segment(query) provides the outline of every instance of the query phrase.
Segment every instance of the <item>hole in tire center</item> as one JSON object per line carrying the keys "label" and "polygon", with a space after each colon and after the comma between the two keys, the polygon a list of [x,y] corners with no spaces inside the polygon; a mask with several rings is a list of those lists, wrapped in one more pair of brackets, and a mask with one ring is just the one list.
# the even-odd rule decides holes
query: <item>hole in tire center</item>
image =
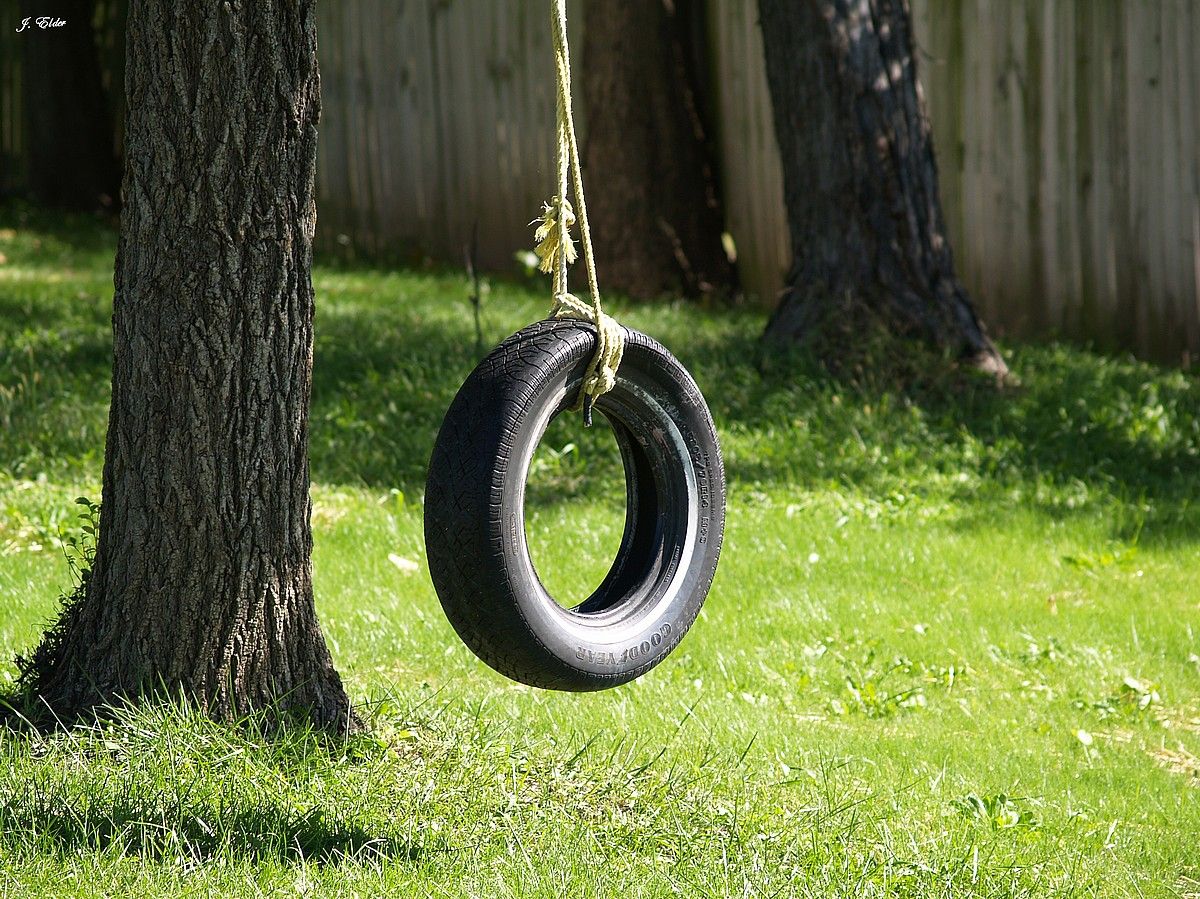
{"label": "hole in tire center", "polygon": [[525,488],[525,534],[533,566],[544,587],[560,606],[573,610],[598,588],[616,560],[624,530],[627,506],[625,476],[620,450],[608,418],[596,409],[591,429],[584,429],[580,413],[562,412],[550,423],[531,460]]}

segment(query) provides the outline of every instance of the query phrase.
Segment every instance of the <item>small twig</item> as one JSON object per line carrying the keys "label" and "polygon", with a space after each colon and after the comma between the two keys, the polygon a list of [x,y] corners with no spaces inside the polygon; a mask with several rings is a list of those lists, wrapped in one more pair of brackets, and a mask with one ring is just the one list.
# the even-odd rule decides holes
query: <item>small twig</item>
{"label": "small twig", "polygon": [[478,233],[478,222],[476,221],[473,226],[470,244],[464,247],[465,263],[467,273],[472,285],[472,293],[468,298],[472,305],[474,317],[476,345],[477,352],[482,352],[484,347],[481,320],[481,298],[480,281],[475,262],[477,253]]}

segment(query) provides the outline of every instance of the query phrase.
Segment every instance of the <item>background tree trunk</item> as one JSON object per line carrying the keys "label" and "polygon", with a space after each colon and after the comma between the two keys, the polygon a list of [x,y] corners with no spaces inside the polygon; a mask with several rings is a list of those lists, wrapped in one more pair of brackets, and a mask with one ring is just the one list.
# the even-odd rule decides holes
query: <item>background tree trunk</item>
{"label": "background tree trunk", "polygon": [[723,221],[716,176],[698,96],[700,78],[692,55],[693,21],[701,13],[693,0],[586,0],[582,78],[588,126],[584,158],[590,189],[587,195],[601,283],[644,299],[679,290],[689,295],[731,291],[736,276],[722,244]]}
{"label": "background tree trunk", "polygon": [[67,209],[86,210],[115,207],[119,202],[120,171],[114,148],[112,120],[107,96],[103,86],[94,24],[96,9],[95,0],[64,0],[51,9],[32,0],[21,0],[21,18],[53,15],[66,21],[63,27],[42,30],[32,25],[21,35],[24,102],[29,147],[34,148],[28,159],[28,187],[34,198],[42,203]]}
{"label": "background tree trunk", "polygon": [[308,444],[314,300],[310,274],[319,91],[313,0],[144,0],[131,6],[128,30],[126,199],[115,278],[113,393],[107,442],[99,548],[86,590],[35,654],[35,690],[60,714],[159,689],[193,698],[219,719],[282,701],[326,726],[344,727],[353,719],[317,621],[312,592]]}
{"label": "background tree trunk", "polygon": [[794,260],[784,296],[767,329],[768,337],[793,340],[819,336],[833,354],[861,337],[865,319],[899,336],[918,338],[1002,375],[1005,365],[984,332],[955,271],[944,222],[930,128],[917,76],[908,0],[759,0],[768,75],[782,160]]}

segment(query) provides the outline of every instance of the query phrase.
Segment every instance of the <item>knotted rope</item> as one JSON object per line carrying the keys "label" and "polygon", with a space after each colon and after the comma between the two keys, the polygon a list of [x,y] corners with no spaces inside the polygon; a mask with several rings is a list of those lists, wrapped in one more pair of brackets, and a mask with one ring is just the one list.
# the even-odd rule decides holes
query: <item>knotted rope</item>
{"label": "knotted rope", "polygon": [[[536,220],[535,249],[541,271],[553,274],[553,305],[550,316],[557,319],[577,319],[591,322],[597,326],[598,344],[587,371],[576,408],[583,408],[585,424],[590,424],[592,406],[595,400],[612,389],[623,354],[625,337],[623,328],[602,308],[583,186],[582,173],[572,107],[572,89],[565,0],[552,0],[552,27],[557,83],[557,131],[558,193],[543,208],[541,216]],[[577,254],[571,230],[578,219],[591,300],[590,306],[568,291],[568,267],[576,261]],[[578,207],[578,216],[567,195],[572,190]]]}

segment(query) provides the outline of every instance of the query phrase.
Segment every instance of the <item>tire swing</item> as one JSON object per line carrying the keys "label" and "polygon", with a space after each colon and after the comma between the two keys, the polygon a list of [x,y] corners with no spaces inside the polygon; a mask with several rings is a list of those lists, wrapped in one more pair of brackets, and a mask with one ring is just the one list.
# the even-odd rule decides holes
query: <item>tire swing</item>
{"label": "tire swing", "polygon": [[[632,681],[660,663],[679,643],[699,613],[715,573],[723,537],[725,488],[722,458],[711,414],[694,380],[671,353],[647,335],[623,327],[601,309],[571,106],[571,83],[564,0],[551,0],[558,87],[558,194],[544,208],[535,235],[542,270],[553,274],[554,305],[549,319],[526,327],[503,342],[470,374],[450,406],[435,442],[425,492],[424,529],[430,574],[444,610],[460,637],[481,660],[509,678],[537,687],[573,691],[601,690]],[[550,422],[562,413],[581,409],[587,426],[595,409],[608,419],[618,442],[626,479],[626,522],[616,559],[597,590],[571,609],[559,604],[544,587],[531,560],[524,527],[525,485],[532,457]],[[567,292],[567,269],[577,256],[570,230],[577,218],[567,193],[573,188],[591,297],[590,306]]]}

